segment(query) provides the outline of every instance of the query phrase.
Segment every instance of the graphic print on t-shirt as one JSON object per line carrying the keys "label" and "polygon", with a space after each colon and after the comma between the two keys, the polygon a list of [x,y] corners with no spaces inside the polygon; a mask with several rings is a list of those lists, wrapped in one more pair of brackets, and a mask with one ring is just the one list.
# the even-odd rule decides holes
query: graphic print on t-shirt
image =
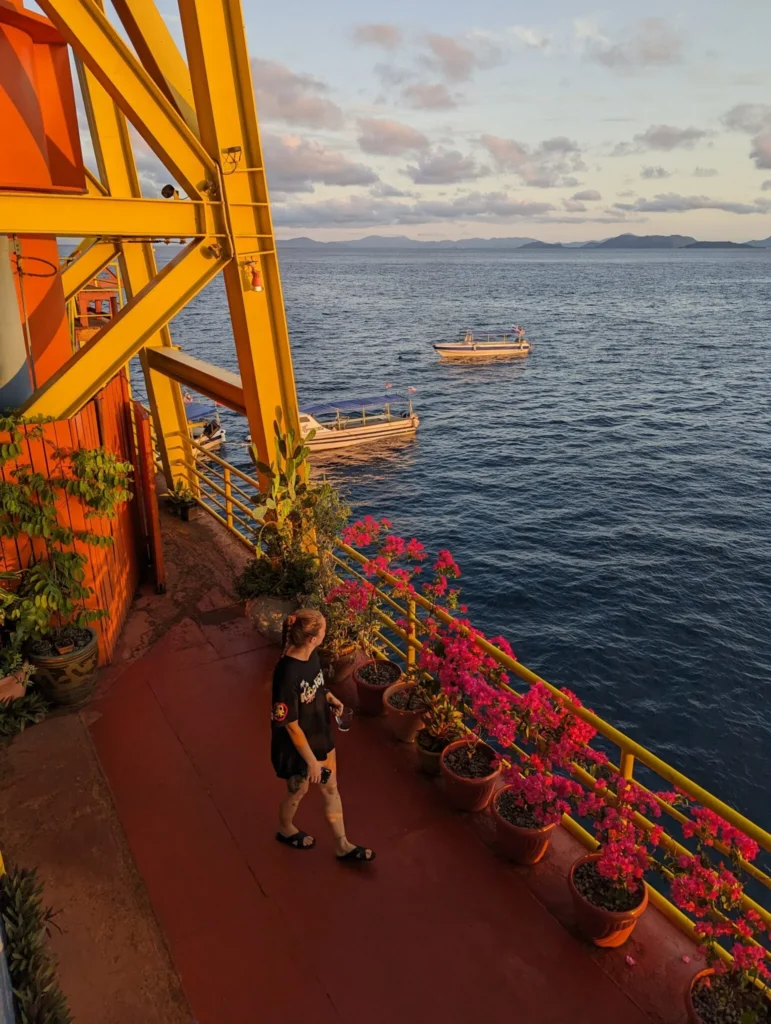
{"label": "graphic print on t-shirt", "polygon": [[281,702],[274,704],[272,715],[272,719],[277,722],[283,722],[288,713],[288,708],[286,704]]}
{"label": "graphic print on t-shirt", "polygon": [[323,686],[323,675],[320,671],[311,683],[303,679],[300,686],[300,700],[302,703],[309,704],[313,702],[320,687]]}

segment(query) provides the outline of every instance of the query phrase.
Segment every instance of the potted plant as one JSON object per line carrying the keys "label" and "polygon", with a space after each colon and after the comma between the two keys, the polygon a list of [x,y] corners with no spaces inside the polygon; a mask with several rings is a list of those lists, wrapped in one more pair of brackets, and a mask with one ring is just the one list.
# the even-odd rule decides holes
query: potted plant
{"label": "potted plant", "polygon": [[394,597],[410,598],[415,594],[411,581],[415,573],[415,564],[425,558],[423,547],[415,538],[409,541],[390,532],[391,524],[387,519],[375,520],[371,515],[343,530],[342,538],[345,544],[361,549],[374,549],[363,567],[366,578],[356,578],[344,581],[330,592],[327,601],[341,600],[346,606],[357,631],[357,644],[368,657],[353,669],[352,677],[357,689],[359,712],[370,715],[384,714],[383,699],[384,690],[401,679],[402,673],[400,666],[378,654],[376,648],[382,598],[378,587],[369,579],[385,572],[396,582],[392,587]]}
{"label": "potted plant", "polygon": [[234,580],[234,589],[239,599],[245,602],[246,615],[270,641],[277,644],[281,642],[283,623],[287,615],[293,611],[302,603],[305,596],[313,594],[317,586],[317,561],[314,555],[299,550],[285,553],[283,557],[273,559],[263,555],[248,562],[243,570]]}
{"label": "potted plant", "polygon": [[[696,919],[696,931],[706,966],[692,978],[684,997],[690,1024],[710,1024],[714,1022],[737,1021],[741,1024],[771,1024],[771,1003],[760,985],[767,985],[771,976],[763,936],[770,930],[762,918],[745,900],[744,888],[739,876],[745,866],[755,860],[759,852],[758,844],[713,811],[691,803],[683,793],[658,794],[670,803],[689,808],[690,816],[683,826],[684,838],[696,840],[696,852],[691,856],[667,857],[666,864],[672,874],[671,897],[676,906]],[[727,852],[730,868],[718,854],[718,846]]]}
{"label": "potted plant", "polygon": [[416,746],[419,768],[428,775],[439,775],[441,754],[448,745],[462,737],[464,730],[462,714],[443,692],[431,692],[424,689],[421,696],[425,707],[422,717],[423,729],[417,733]]}
{"label": "potted plant", "polygon": [[[0,469],[10,462],[0,488],[0,518],[3,535],[10,538],[25,536],[37,540],[32,550],[39,552],[44,541],[46,554],[0,579],[5,634],[12,652],[25,651],[46,700],[63,706],[79,707],[89,699],[95,686],[98,661],[97,635],[89,624],[107,615],[104,610],[88,606],[96,593],[86,582],[87,555],[76,544],[88,547],[112,545],[112,538],[86,529],[76,530],[58,519],[63,495],[80,502],[87,522],[94,517],[113,519],[119,506],[131,498],[129,487],[132,468],[106,449],[63,449],[48,440],[41,420],[28,424],[14,415],[0,417],[0,432],[10,435],[10,444],[3,444],[0,453]],[[19,460],[25,438],[44,444],[49,468],[47,478]]]}
{"label": "potted plant", "polygon": [[426,710],[426,705],[423,693],[419,683],[419,673],[414,669],[409,669],[403,680],[397,682],[386,688],[382,696],[386,724],[396,739],[406,743],[413,743],[418,733],[424,726],[423,716]]}
{"label": "potted plant", "polygon": [[[570,802],[582,796],[583,788],[568,775],[576,761],[589,768],[589,761],[603,759],[587,746],[597,731],[576,716],[560,698],[554,696],[543,683],[537,682],[520,694],[512,695],[519,742],[530,750],[522,750],[519,763],[505,763],[502,777],[506,785],[496,793],[492,805],[499,849],[511,860],[524,865],[534,865],[545,855],[552,830],[570,809]],[[575,695],[566,690],[564,695],[577,704]]]}
{"label": "potted plant", "polygon": [[650,850],[660,842],[664,830],[658,825],[649,831],[639,820],[638,815],[660,816],[660,807],[640,786],[612,771],[610,781],[602,778],[576,803],[579,814],[590,817],[599,847],[599,852],[584,855],[571,866],[568,880],[578,929],[584,937],[599,947],[614,948],[623,944],[629,937],[648,904],[648,889],[643,877],[650,868]]}
{"label": "potted plant", "polygon": [[168,491],[165,497],[166,503],[172,514],[177,515],[185,522],[189,521],[190,511],[198,505],[195,496],[191,490],[187,487],[182,479],[178,478],[175,482],[173,488]]}

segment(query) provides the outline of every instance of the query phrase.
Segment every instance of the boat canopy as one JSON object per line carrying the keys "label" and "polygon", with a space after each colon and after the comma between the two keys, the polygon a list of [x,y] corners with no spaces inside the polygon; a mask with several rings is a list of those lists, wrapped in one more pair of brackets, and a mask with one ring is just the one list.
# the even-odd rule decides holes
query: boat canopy
{"label": "boat canopy", "polygon": [[407,405],[411,399],[393,392],[382,396],[367,397],[358,399],[343,400],[333,403],[315,403],[305,404],[301,411],[310,415],[315,416],[340,412],[353,412],[382,409],[388,405],[403,403]]}
{"label": "boat canopy", "polygon": [[216,407],[213,403],[199,402],[185,402],[185,408],[188,422],[210,421],[216,418]]}

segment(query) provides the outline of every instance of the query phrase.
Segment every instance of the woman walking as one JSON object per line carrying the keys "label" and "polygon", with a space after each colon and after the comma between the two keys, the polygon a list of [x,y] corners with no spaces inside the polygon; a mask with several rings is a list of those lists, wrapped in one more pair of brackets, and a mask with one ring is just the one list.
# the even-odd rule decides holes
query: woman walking
{"label": "woman walking", "polygon": [[337,783],[336,757],[329,719],[330,708],[341,714],[343,704],[326,689],[317,650],[325,637],[326,623],[322,613],[308,608],[287,617],[284,626],[284,652],[274,671],[272,692],[271,759],[276,775],[287,782],[287,791],[279,806],[279,829],[276,840],[297,849],[311,849],[316,840],[293,825],[295,814],[311,783],[318,784],[324,802],[325,814],[335,838],[337,859],[347,862],[371,862],[376,857],[372,850],[349,842],[345,833],[342,805]]}

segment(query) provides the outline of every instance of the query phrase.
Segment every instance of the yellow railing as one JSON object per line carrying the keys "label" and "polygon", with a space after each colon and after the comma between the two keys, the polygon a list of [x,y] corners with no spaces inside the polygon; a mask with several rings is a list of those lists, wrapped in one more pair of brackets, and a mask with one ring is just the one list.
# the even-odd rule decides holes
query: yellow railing
{"label": "yellow railing", "polygon": [[[485,639],[477,638],[476,643],[509,673],[528,685],[541,683],[576,716],[588,723],[618,752],[613,766],[627,778],[633,778],[639,763],[664,782],[680,790],[696,803],[713,811],[756,842],[762,850],[771,853],[771,834],[735,810],[641,745],[586,708],[575,705],[557,688]],[[196,485],[195,495],[198,504],[254,552],[258,550],[261,522],[253,512],[254,500],[259,491],[259,482],[185,435],[175,435],[174,441],[167,439],[173,465],[187,464]],[[383,627],[378,639],[390,653],[412,666],[423,643],[420,610],[447,625],[454,621],[450,614],[418,595],[411,601],[397,600],[393,595],[400,582],[386,572],[378,571],[380,600],[394,615],[378,609],[377,614]],[[361,579],[367,578],[361,571],[368,559],[353,547],[340,543],[334,556],[338,575]],[[650,900],[669,919],[690,936],[695,934],[695,924],[660,892],[651,887]],[[567,814],[562,823],[587,848],[594,849],[597,845],[591,834]],[[740,862],[743,871],[760,886],[771,890],[771,876],[755,864]],[[687,819],[681,812],[643,786],[656,799],[663,813],[682,825]],[[753,909],[771,926],[771,914],[767,908],[745,894],[744,905]],[[664,844],[672,853],[691,854],[675,837],[665,830]],[[593,778],[576,766],[574,775],[588,787],[594,784]],[[641,816],[638,821],[647,829],[654,825]],[[397,619],[407,623],[407,630],[399,625]]]}

